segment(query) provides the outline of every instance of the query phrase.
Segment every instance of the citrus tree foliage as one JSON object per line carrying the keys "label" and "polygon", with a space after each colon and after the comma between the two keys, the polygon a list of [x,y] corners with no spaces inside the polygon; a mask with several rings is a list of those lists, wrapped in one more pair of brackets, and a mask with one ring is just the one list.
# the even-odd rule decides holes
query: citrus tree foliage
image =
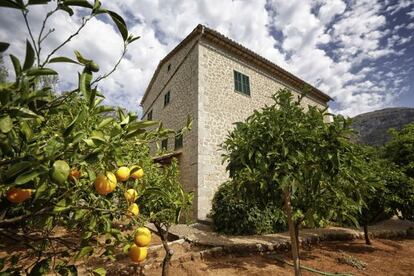
{"label": "citrus tree foliage", "polygon": [[366,181],[370,183],[371,189],[366,191],[363,195],[364,203],[361,213],[358,217],[359,223],[364,226],[365,239],[367,244],[371,244],[368,233],[368,225],[391,217],[395,215],[402,219],[413,219],[414,201],[414,180],[406,175],[401,168],[400,168],[390,160],[384,159],[381,155],[381,150],[367,146],[359,145],[356,152],[364,159],[363,169],[367,177]]}
{"label": "citrus tree foliage", "polygon": [[[148,220],[143,217],[132,216],[127,211],[131,204],[124,198],[126,189],[137,189],[139,197],[154,183],[153,179],[165,179],[164,171],[153,164],[148,152],[147,142],[176,134],[172,131],[159,127],[151,131],[146,131],[146,127],[156,124],[156,122],[138,120],[137,115],[103,105],[104,97],[97,88],[97,83],[115,70],[126,51],[126,47],[138,38],[128,33],[124,20],[114,12],[103,8],[98,0],[91,4],[84,0],[63,0],[53,1],[54,9],[46,14],[38,38],[31,30],[27,15],[32,5],[49,4],[49,0],[30,0],[26,2],[19,0],[0,0],[0,7],[21,13],[30,35],[26,43],[26,54],[23,60],[10,54],[15,73],[15,81],[8,83],[0,83],[0,232],[2,242],[8,240],[29,249],[23,253],[15,252],[0,261],[0,272],[4,268],[8,272],[19,271],[39,275],[50,271],[65,275],[76,273],[75,261],[80,258],[93,255],[113,259],[113,255],[121,249],[128,249],[133,238],[120,232],[113,221],[127,221],[129,225],[141,225]],[[80,32],[90,19],[101,14],[106,14],[112,19],[123,39],[124,52],[112,70],[97,77],[93,75],[100,70],[98,64],[75,50],[73,58],[56,56],[56,52]],[[84,15],[79,29],[48,54],[41,54],[41,45],[53,30],[45,31],[46,21],[55,13],[73,15],[74,7],[81,8]],[[72,90],[56,94],[44,79],[58,74],[47,66],[55,62],[67,62],[79,65],[79,85]],[[121,166],[144,169],[145,174],[143,178],[118,182],[114,191],[106,195],[98,194],[94,187],[96,176],[114,171]],[[79,240],[71,241],[55,235],[57,228],[80,236]],[[0,41],[0,52],[4,52],[10,44]],[[104,269],[96,269],[93,274],[105,274]]]}
{"label": "citrus tree foliage", "polygon": [[390,131],[391,136],[391,140],[384,146],[385,152],[385,158],[395,163],[406,175],[410,177],[414,177],[414,122],[413,124],[409,124],[403,127],[403,129],[399,131],[392,129]]}
{"label": "citrus tree foliage", "polygon": [[162,168],[164,173],[148,180],[152,184],[144,190],[143,194],[138,201],[140,206],[142,206],[141,210],[142,214],[146,216],[150,222],[154,224],[162,241],[165,253],[162,270],[162,275],[168,275],[169,271],[169,262],[174,252],[169,248],[168,241],[169,230],[172,225],[178,223],[181,217],[185,215],[192,203],[193,194],[185,192],[180,184],[177,162],[174,158],[171,165]]}
{"label": "citrus tree foliage", "polygon": [[248,193],[244,190],[238,189],[236,185],[231,180],[221,184],[215,194],[212,203],[211,217],[213,220],[215,230],[226,234],[239,235],[268,234],[286,230],[286,216],[281,208],[282,202],[275,203],[266,193],[260,193],[260,190],[253,193]]}
{"label": "citrus tree foliage", "polygon": [[[287,215],[293,248],[297,242],[298,228],[302,223],[308,226],[317,226],[328,220],[350,220],[357,224],[355,217],[358,213],[363,203],[360,190],[363,173],[360,168],[363,161],[359,156],[354,154],[354,147],[348,140],[350,122],[341,116],[333,116],[333,122],[328,124],[324,121],[329,114],[325,111],[316,107],[308,106],[306,111],[301,105],[301,98],[295,100],[293,94],[287,90],[280,90],[273,96],[274,104],[253,113],[245,122],[237,123],[234,130],[230,133],[223,145],[225,161],[228,162],[227,169],[232,177],[241,189],[248,189],[252,193],[258,190],[269,194],[273,202],[284,208]],[[298,260],[295,266],[299,269]]]}

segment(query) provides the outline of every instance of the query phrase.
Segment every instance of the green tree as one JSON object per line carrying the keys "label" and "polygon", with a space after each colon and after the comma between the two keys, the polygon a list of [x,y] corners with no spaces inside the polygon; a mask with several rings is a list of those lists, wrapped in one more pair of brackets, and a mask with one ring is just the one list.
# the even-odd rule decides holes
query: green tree
{"label": "green tree", "polygon": [[414,178],[414,123],[405,126],[399,131],[394,129],[390,129],[391,140],[384,146],[384,157],[394,163],[403,170],[406,175]]}
{"label": "green tree", "polygon": [[4,55],[0,54],[0,83],[2,83],[6,82],[8,75],[8,71],[4,64],[3,56]]}
{"label": "green tree", "polygon": [[[159,124],[151,121],[139,121],[136,114],[102,105],[104,97],[97,88],[97,83],[108,76],[117,68],[128,46],[138,38],[128,33],[124,19],[114,12],[103,8],[98,0],[92,4],[84,0],[26,1],[0,0],[0,6],[21,13],[29,33],[29,38],[26,42],[26,53],[24,61],[10,54],[16,77],[12,83],[0,82],[0,236],[26,246],[28,252],[16,252],[0,261],[8,268],[1,266],[0,271],[7,273],[23,271],[32,275],[40,275],[50,271],[63,275],[76,274],[75,260],[99,253],[101,258],[114,259],[113,255],[121,248],[128,249],[133,236],[122,234],[112,221],[117,220],[126,220],[130,226],[145,224],[149,219],[143,216],[133,217],[127,216],[128,202],[124,197],[125,190],[132,188],[138,190],[141,197],[144,190],[156,185],[151,179],[166,179],[176,167],[165,171],[155,166],[149,156],[148,143],[176,133],[160,127],[147,132],[147,127]],[[80,32],[91,18],[106,14],[112,19],[123,39],[123,53],[113,69],[107,73],[94,77],[99,68],[98,64],[76,51],[73,58],[54,55]],[[41,54],[42,46],[53,29],[45,33],[46,22],[54,13],[63,12],[70,16],[74,14],[73,8],[81,8],[82,22],[75,33],[71,35],[48,54]],[[78,64],[80,68],[78,86],[57,95],[47,83],[39,84],[44,77],[57,76],[57,72],[49,68],[49,63],[66,62]],[[33,32],[27,16],[33,5],[45,5],[50,3],[55,7],[46,14],[38,36]],[[121,166],[141,168],[146,172],[144,178],[119,181],[116,185],[111,176],[106,178],[105,173],[116,171]],[[54,229],[61,227],[72,233],[80,233],[79,242],[71,242],[54,235]],[[7,50],[9,43],[0,42],[0,52]],[[104,273],[103,268],[92,271],[94,275]],[[105,238],[105,243],[100,243],[98,238]]]}
{"label": "green tree", "polygon": [[316,107],[308,106],[306,111],[301,105],[302,97],[295,101],[291,92],[287,90],[280,90],[273,96],[274,104],[257,111],[242,123],[236,123],[236,127],[228,136],[223,145],[225,151],[224,158],[228,162],[227,169],[230,175],[241,188],[256,191],[266,192],[271,196],[273,203],[282,205],[286,214],[292,247],[292,251],[294,262],[295,274],[300,275],[298,239],[299,226],[303,224],[310,226],[318,226],[329,220],[337,220],[341,221],[350,220],[357,224],[356,217],[362,205],[361,188],[363,173],[360,169],[362,161],[354,152],[354,145],[349,142],[349,121],[340,116],[333,116],[333,122],[328,124],[324,121],[330,114]]}
{"label": "green tree", "polygon": [[396,215],[401,219],[413,219],[414,207],[414,179],[410,178],[397,166],[389,160],[382,158],[380,152],[377,148],[373,148],[361,145],[358,149],[359,154],[365,159],[363,170],[367,176],[366,180],[371,188],[370,190],[366,190],[363,196],[365,204],[363,206],[361,213],[358,217],[359,224],[363,225],[366,244],[370,245],[371,243],[368,233],[368,227],[369,225]]}
{"label": "green tree", "polygon": [[142,212],[155,226],[157,230],[157,234],[161,239],[165,253],[162,269],[162,275],[167,276],[169,273],[169,264],[173,253],[168,244],[168,239],[170,227],[174,224],[178,223],[182,215],[188,210],[192,203],[192,193],[185,193],[179,181],[179,177],[176,160],[174,159],[171,165],[163,168],[163,173],[154,178],[148,180],[149,184],[148,188],[145,189],[142,196],[139,200],[139,203],[142,208]]}

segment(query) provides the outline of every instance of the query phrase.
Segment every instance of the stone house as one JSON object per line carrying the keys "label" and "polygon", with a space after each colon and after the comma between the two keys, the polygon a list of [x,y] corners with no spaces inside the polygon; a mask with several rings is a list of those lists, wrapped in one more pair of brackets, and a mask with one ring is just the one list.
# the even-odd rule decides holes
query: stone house
{"label": "stone house", "polygon": [[272,103],[270,96],[281,88],[288,88],[295,93],[299,93],[306,85],[310,90],[308,96],[301,102],[305,105],[316,105],[324,108],[331,99],[329,96],[273,63],[221,34],[200,24],[160,62],[141,101],[144,119],[162,121],[165,127],[178,130],[185,125],[188,114],[193,120],[193,126],[191,131],[182,137],[162,141],[161,146],[168,150],[169,154],[159,157],[158,160],[175,157],[179,160],[181,179],[185,190],[194,192],[193,213],[193,219],[206,220],[211,207],[211,201],[218,186],[229,178],[225,170],[219,146],[233,127],[234,122],[245,120],[252,112],[268,103]]}

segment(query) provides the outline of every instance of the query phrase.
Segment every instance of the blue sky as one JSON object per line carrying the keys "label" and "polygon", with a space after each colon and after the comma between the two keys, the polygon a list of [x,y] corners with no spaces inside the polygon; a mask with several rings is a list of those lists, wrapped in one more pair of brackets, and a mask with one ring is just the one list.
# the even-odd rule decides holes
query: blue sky
{"label": "blue sky", "polygon": [[[99,87],[105,95],[107,104],[120,105],[140,113],[139,102],[159,61],[200,23],[217,30],[321,89],[336,100],[329,105],[334,112],[350,116],[391,106],[403,106],[414,107],[414,0],[392,0],[248,0],[103,0],[103,5],[121,14],[126,19],[130,32],[142,36],[129,49],[117,72],[109,79],[102,81]],[[101,68],[101,73],[108,72],[121,54],[122,41],[111,21],[101,16],[92,20],[77,39],[72,41],[58,54],[73,56],[73,50],[78,49],[84,56],[96,60]],[[9,53],[24,57],[24,45],[27,32],[22,24],[21,14],[9,9],[0,9],[0,41],[12,42]],[[82,16],[78,13],[71,17],[62,12],[51,17],[50,23],[55,29],[44,46],[45,53],[77,29]],[[77,66],[60,65],[55,67],[60,73],[60,89],[68,89],[76,85]],[[53,3],[48,6],[40,6],[29,12],[31,22],[39,22],[48,10],[53,9]],[[39,29],[38,23],[34,31]]]}

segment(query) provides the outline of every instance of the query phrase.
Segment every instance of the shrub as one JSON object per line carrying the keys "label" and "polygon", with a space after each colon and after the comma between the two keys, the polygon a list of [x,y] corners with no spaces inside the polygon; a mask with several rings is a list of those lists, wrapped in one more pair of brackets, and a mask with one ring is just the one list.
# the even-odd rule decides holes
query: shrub
{"label": "shrub", "polygon": [[216,231],[227,234],[244,235],[259,234],[272,233],[286,230],[286,221],[285,216],[280,206],[276,206],[273,204],[265,204],[258,199],[247,199],[246,192],[241,190],[236,189],[234,183],[230,181],[221,185],[215,195],[213,201],[211,214]]}

